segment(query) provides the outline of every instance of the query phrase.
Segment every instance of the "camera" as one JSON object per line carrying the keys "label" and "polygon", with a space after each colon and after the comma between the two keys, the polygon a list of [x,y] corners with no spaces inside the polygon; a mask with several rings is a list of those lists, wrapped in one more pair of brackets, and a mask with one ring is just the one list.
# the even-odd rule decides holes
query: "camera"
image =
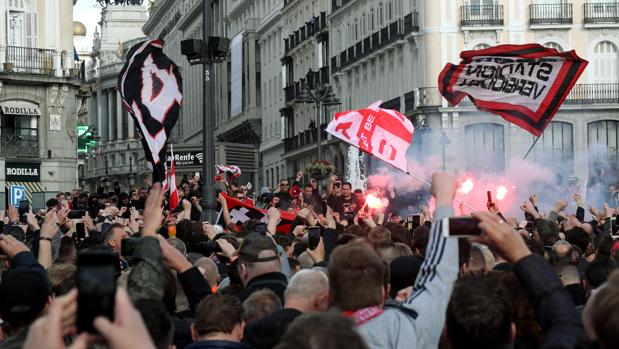
{"label": "camera", "polygon": [[110,251],[96,249],[98,250],[86,250],[79,254],[77,258],[77,269],[76,278],[78,293],[77,326],[79,332],[97,333],[93,326],[94,319],[99,316],[103,316],[113,321],[114,317],[115,298],[116,288],[116,278],[119,273],[120,266],[118,256]]}
{"label": "camera", "polygon": [[222,252],[222,251],[219,245],[216,241],[207,241],[205,242],[199,242],[197,245],[197,252],[207,257],[213,254],[213,253]]}

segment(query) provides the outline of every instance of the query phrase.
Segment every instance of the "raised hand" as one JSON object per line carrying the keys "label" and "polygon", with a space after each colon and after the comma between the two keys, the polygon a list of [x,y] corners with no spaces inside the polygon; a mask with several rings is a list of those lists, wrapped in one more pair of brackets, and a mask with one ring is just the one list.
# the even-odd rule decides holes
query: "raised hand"
{"label": "raised hand", "polygon": [[163,220],[163,216],[162,207],[164,197],[162,187],[160,183],[155,183],[152,188],[150,193],[145,203],[144,215],[144,225],[142,233],[142,236],[152,236],[156,235],[157,231],[161,226]]}

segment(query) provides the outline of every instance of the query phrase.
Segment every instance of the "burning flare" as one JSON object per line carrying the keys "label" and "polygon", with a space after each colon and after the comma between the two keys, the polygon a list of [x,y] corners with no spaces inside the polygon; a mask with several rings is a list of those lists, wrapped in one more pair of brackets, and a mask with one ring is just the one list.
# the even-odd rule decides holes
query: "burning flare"
{"label": "burning flare", "polygon": [[474,184],[471,178],[467,178],[464,182],[463,181],[457,191],[458,193],[466,195],[466,194],[470,193],[474,186]]}
{"label": "burning flare", "polygon": [[369,194],[366,198],[366,203],[369,208],[374,209],[381,209],[386,206],[388,205],[388,200],[384,198],[382,199],[381,199],[377,197],[373,194]]}
{"label": "burning flare", "polygon": [[497,194],[496,196],[499,201],[504,199],[506,196],[508,192],[507,188],[504,186],[499,186],[497,189]]}

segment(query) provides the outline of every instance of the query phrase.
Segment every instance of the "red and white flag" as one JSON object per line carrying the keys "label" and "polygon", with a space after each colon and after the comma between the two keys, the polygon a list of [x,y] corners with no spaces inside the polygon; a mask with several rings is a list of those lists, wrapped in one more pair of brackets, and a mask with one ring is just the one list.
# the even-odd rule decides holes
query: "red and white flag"
{"label": "red and white flag", "polygon": [[380,108],[381,100],[364,109],[336,113],[335,118],[328,125],[326,131],[339,138],[407,173],[407,165],[406,152],[411,143],[414,130],[412,123],[407,118],[397,111]]}
{"label": "red and white flag", "polygon": [[170,190],[169,202],[170,210],[174,210],[178,206],[179,202],[178,192],[176,184],[175,175],[175,170],[174,157],[173,148],[170,144],[171,150],[171,167],[170,172],[169,170],[170,175],[168,179],[168,183]]}
{"label": "red and white flag", "polygon": [[501,45],[480,50],[464,51],[460,55],[462,59],[459,65],[447,64],[439,76],[439,89],[444,98],[452,105],[457,105],[466,95],[474,103],[477,109],[500,115],[506,120],[519,126],[539,137],[563,102],[585,68],[588,62],[580,58],[574,51],[562,52],[535,44],[524,45]]}

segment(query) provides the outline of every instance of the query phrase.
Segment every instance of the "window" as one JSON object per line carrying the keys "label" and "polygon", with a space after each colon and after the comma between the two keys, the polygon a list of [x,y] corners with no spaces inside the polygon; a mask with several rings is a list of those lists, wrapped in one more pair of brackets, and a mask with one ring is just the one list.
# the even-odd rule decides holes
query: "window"
{"label": "window", "polygon": [[465,127],[465,142],[466,162],[467,170],[480,170],[484,172],[503,172],[505,165],[504,126],[492,123],[479,123],[477,124],[469,125]]}
{"label": "window", "polygon": [[597,83],[615,83],[619,80],[617,74],[618,56],[617,47],[612,43],[608,41],[604,41],[597,44],[594,49],[594,81]]}
{"label": "window", "polygon": [[469,0],[470,10],[470,15],[474,16],[478,16],[482,15],[482,13],[485,15],[490,15],[494,12],[493,11],[492,5],[494,5],[494,0]]}
{"label": "window", "polygon": [[[551,121],[544,131],[541,137],[537,142],[530,155],[530,159],[540,162],[557,161],[554,163],[560,163],[569,166],[569,173],[566,175],[570,175],[573,169],[574,152],[573,139],[573,128],[572,124],[565,122]],[[530,143],[534,142],[535,138],[533,136]]]}
{"label": "window", "polygon": [[36,6],[32,6],[31,1],[19,0],[9,0],[9,10],[7,16],[8,23],[7,27],[8,31],[7,43],[9,46],[28,47],[38,47],[39,25],[39,18],[36,10]]}
{"label": "window", "polygon": [[594,122],[588,124],[588,139],[590,168],[600,166],[591,166],[610,163],[615,164],[619,164],[619,121],[613,120],[604,120],[600,121]]}
{"label": "window", "polygon": [[562,47],[558,44],[554,42],[548,42],[543,45],[543,46],[547,48],[555,49],[559,52],[563,52],[563,51]]}

